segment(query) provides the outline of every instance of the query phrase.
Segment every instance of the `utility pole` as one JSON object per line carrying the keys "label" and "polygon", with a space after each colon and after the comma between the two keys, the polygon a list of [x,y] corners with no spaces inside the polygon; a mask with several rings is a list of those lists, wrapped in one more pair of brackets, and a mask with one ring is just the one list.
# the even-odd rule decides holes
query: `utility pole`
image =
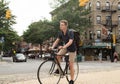
{"label": "utility pole", "polygon": [[113,53],[114,53],[113,40],[113,27],[112,20],[112,16],[114,12],[113,7],[113,5],[116,0],[114,0],[111,5],[110,16],[111,16],[110,21],[110,26],[111,30],[110,28],[111,40],[111,62],[114,62],[114,58]]}
{"label": "utility pole", "polygon": [[3,46],[4,40],[4,36],[2,36],[0,40],[2,44],[2,48],[0,56],[0,60],[2,61],[3,51]]}

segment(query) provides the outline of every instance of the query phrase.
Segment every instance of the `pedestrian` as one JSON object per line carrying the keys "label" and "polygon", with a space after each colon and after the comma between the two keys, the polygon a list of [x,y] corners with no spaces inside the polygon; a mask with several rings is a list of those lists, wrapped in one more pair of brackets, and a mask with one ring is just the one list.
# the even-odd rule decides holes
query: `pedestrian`
{"label": "pedestrian", "polygon": [[113,55],[114,57],[114,62],[117,62],[118,60],[118,53],[115,51]]}
{"label": "pedestrian", "polygon": [[102,64],[102,50],[100,50],[99,55],[99,60]]}
{"label": "pedestrian", "polygon": [[[58,55],[57,58],[60,64],[61,60],[61,55],[63,55],[67,53],[68,51],[69,55],[69,63],[71,80],[70,79],[69,84],[74,84],[74,80],[73,82],[74,78],[74,71],[75,73],[74,67],[74,63],[76,55],[76,46],[74,40],[74,35],[73,31],[69,31],[68,26],[68,21],[66,20],[61,20],[60,23],[60,33],[59,31],[58,36],[54,43],[53,42],[52,48],[54,49],[62,39],[63,43],[63,46],[59,46],[59,50],[60,49],[57,55]],[[59,74],[59,69],[56,69],[55,73],[58,74]]]}

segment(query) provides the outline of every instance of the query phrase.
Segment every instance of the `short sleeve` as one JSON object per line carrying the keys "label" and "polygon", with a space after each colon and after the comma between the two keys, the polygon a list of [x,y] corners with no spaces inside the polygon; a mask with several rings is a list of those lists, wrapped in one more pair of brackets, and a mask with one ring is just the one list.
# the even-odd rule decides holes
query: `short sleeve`
{"label": "short sleeve", "polygon": [[74,41],[74,35],[73,31],[69,31],[69,35],[68,33],[69,37],[69,39],[73,39]]}
{"label": "short sleeve", "polygon": [[58,39],[62,39],[62,37],[61,32],[58,32],[58,36],[57,37]]}

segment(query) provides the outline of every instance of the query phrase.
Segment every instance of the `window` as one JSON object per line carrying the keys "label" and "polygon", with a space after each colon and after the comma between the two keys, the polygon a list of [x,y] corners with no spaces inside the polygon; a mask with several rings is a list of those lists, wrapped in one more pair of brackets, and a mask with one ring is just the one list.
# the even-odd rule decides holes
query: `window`
{"label": "window", "polygon": [[106,16],[106,19],[109,20],[111,19],[111,16]]}
{"label": "window", "polygon": [[109,25],[111,24],[111,16],[106,16],[106,24]]}
{"label": "window", "polygon": [[110,8],[110,3],[108,2],[106,2],[106,9],[109,10]]}
{"label": "window", "polygon": [[100,2],[98,0],[96,4],[96,9],[99,10],[100,10]]}
{"label": "window", "polygon": [[97,20],[97,24],[100,24],[101,22],[101,16],[98,15],[96,18]]}
{"label": "window", "polygon": [[120,16],[118,16],[118,23],[120,26]]}
{"label": "window", "polygon": [[111,20],[111,16],[106,16],[106,20]]}
{"label": "window", "polygon": [[92,31],[89,31],[89,39],[92,40],[93,39],[93,35]]}
{"label": "window", "polygon": [[118,10],[120,10],[120,2],[118,2]]}
{"label": "window", "polygon": [[99,30],[97,30],[97,39],[100,39],[101,37],[101,31]]}
{"label": "window", "polygon": [[91,1],[89,4],[89,9],[91,9]]}

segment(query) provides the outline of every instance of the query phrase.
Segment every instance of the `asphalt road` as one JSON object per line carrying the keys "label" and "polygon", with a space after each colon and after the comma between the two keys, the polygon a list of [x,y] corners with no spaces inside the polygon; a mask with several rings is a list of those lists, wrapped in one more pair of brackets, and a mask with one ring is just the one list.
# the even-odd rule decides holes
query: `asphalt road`
{"label": "asphalt road", "polygon": [[4,57],[3,59],[6,63],[1,64],[0,67],[0,75],[4,75],[17,74],[23,74],[32,73],[36,73],[37,71],[38,66],[39,66],[42,61],[39,59],[28,59],[27,62],[12,62],[12,58],[10,57]]}
{"label": "asphalt road", "polygon": [[[37,78],[37,70],[42,61],[43,60],[37,59],[28,59],[27,62],[12,62],[12,58],[3,58],[3,61],[5,62],[1,63],[0,61],[0,84],[8,84],[12,82],[24,81],[34,79],[36,80]],[[97,61],[86,61],[88,62],[84,61],[86,62],[79,62],[80,73],[78,74],[82,74],[84,73],[101,71],[117,69],[120,70],[120,62],[116,63],[112,63],[109,61],[106,62],[105,60],[103,63],[101,63]]]}
{"label": "asphalt road", "polygon": [[[22,74],[33,73],[37,73],[37,70],[42,61],[39,59],[28,59],[27,62],[12,62],[12,58],[8,57],[10,58],[6,57],[8,58],[3,58],[4,61],[6,61],[6,63],[0,64],[0,75],[5,75],[18,74]],[[97,71],[101,70],[108,69],[115,69],[120,68],[120,62],[116,63],[112,63],[107,61],[108,62],[99,63],[101,62],[95,61],[91,62],[87,61],[88,62],[81,62],[79,63],[80,71],[82,72],[95,71],[99,70]]]}

